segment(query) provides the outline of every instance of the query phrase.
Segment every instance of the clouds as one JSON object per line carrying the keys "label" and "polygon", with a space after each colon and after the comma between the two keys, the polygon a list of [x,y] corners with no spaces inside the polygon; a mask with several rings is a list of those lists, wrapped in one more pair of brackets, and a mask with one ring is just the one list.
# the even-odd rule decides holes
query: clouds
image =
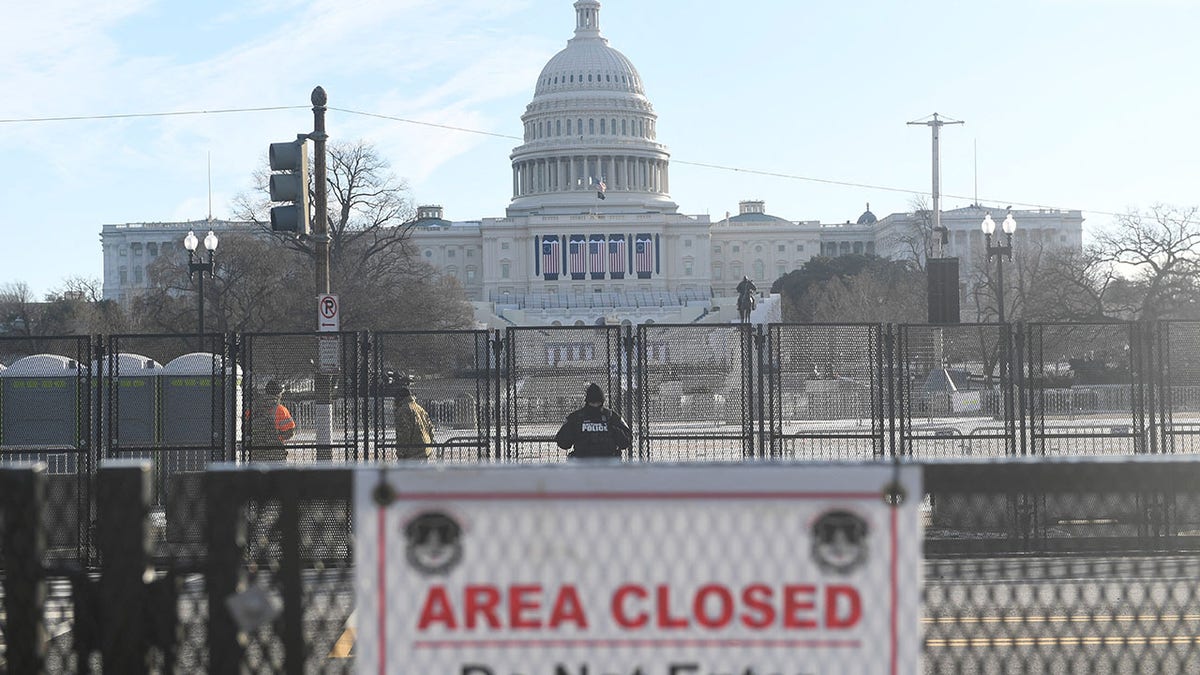
{"label": "clouds", "polygon": [[[230,1],[181,6],[152,0],[56,1],[23,4],[6,25],[6,40],[0,43],[0,80],[6,83],[8,99],[0,105],[0,119],[296,105],[305,108],[289,111],[91,121],[8,124],[0,135],[0,151],[23,169],[9,184],[28,197],[10,216],[22,222],[37,222],[86,247],[73,247],[59,269],[26,258],[6,267],[6,278],[28,280],[40,294],[69,273],[98,271],[99,247],[93,245],[101,223],[197,218],[207,215],[206,164],[211,151],[215,216],[227,215],[228,200],[248,185],[251,171],[261,164],[267,144],[311,129],[310,90],[319,83],[330,92],[330,105],[475,128],[517,125],[514,114],[499,115],[490,105],[528,90],[550,42],[520,41],[493,26],[529,6],[526,2],[399,0],[274,0],[252,3]],[[480,138],[330,112],[331,135],[340,140],[363,138],[377,143],[402,176],[427,176],[443,163],[477,146]],[[27,228],[16,243],[37,248],[46,232]],[[55,198],[63,193],[79,196],[66,202]]]}

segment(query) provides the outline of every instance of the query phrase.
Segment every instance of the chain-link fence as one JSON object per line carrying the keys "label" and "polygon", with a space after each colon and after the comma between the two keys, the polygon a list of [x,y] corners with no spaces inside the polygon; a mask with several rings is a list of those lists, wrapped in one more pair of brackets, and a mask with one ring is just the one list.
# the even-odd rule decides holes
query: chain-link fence
{"label": "chain-link fence", "polygon": [[[813,569],[820,531],[831,536],[825,565],[847,565],[864,549],[868,566],[890,555],[886,536],[863,549],[843,546],[855,539],[854,519],[839,515],[818,528],[826,511],[857,511],[870,532],[889,531],[888,503],[877,489],[840,493],[839,465],[745,462],[704,473],[704,466],[669,468],[665,494],[649,491],[653,466],[596,464],[537,478],[552,489],[518,490],[524,469],[449,467],[440,473],[393,467],[386,472],[409,510],[366,531],[396,539],[390,554],[410,577],[388,577],[389,620],[412,628],[423,622],[441,632],[425,641],[425,659],[452,644],[456,654],[496,654],[494,639],[516,639],[509,650],[538,643],[576,669],[615,653],[604,635],[583,631],[564,618],[584,607],[593,629],[612,617],[613,595],[591,596],[585,586],[619,591],[621,619],[646,618],[651,635],[640,635],[633,624],[621,634],[626,655],[653,647],[683,663],[752,667],[765,637],[784,645],[784,663],[807,672],[889,672],[853,667],[858,654],[903,643],[918,655],[919,673],[1187,673],[1200,669],[1200,616],[1200,462],[1184,457],[932,461],[921,466],[923,488],[904,497],[920,524],[925,559],[918,574],[915,614],[875,622],[891,591],[859,572],[830,574]],[[152,466],[106,462],[96,476],[98,574],[56,563],[38,532],[57,527],[46,515],[46,469],[0,468],[0,540],[4,568],[0,655],[6,672],[354,672],[368,643],[379,643],[382,615],[360,605],[363,588],[354,579],[380,570],[379,549],[355,540],[354,472],[348,469],[223,467],[207,473],[197,500],[214,526],[205,530],[203,555],[190,563],[156,557]],[[457,534],[444,523],[416,517],[430,511],[446,514],[462,528],[467,566],[456,576],[426,575],[412,565],[447,565]],[[757,630],[697,649],[672,622],[704,626],[702,641],[723,630],[769,620],[771,635]],[[429,588],[465,583],[467,572],[495,581],[503,602],[479,589],[429,606]],[[829,643],[823,581],[856,587],[858,608],[845,596],[834,599],[833,623],[859,618]],[[780,596],[787,580],[819,589]],[[573,578],[580,596],[561,601],[559,590]],[[526,635],[513,627],[537,619],[544,624]],[[819,494],[805,493],[804,477],[821,485]],[[544,625],[556,611],[562,624],[555,631]],[[405,593],[403,583],[420,583],[422,592]],[[440,487],[465,480],[472,489]],[[543,589],[534,603],[530,583]],[[895,465],[873,464],[887,474]]]}

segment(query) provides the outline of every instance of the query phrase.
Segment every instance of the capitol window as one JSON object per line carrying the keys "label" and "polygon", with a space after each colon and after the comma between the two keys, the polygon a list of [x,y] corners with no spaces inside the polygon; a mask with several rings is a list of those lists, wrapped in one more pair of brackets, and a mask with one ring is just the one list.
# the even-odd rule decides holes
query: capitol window
{"label": "capitol window", "polygon": [[594,135],[595,133],[595,119],[589,118],[588,133]]}
{"label": "capitol window", "polygon": [[779,245],[778,246],[778,252],[785,252],[785,251],[786,246],[782,244]]}
{"label": "capitol window", "polygon": [[447,253],[447,257],[452,258],[456,257],[456,251],[453,249],[448,249],[446,255]]}
{"label": "capitol window", "polygon": [[732,253],[736,253],[740,252],[740,245],[733,245],[732,248]]}
{"label": "capitol window", "polygon": [[588,82],[592,82],[592,75],[590,74],[588,74]]}
{"label": "capitol window", "polygon": [[425,257],[428,258],[432,258],[433,254],[432,250],[428,249],[426,249],[424,253]]}
{"label": "capitol window", "polygon": [[562,133],[562,125],[561,120],[556,120],[556,135],[561,137]]}
{"label": "capitol window", "polygon": [[685,248],[691,248],[693,243],[691,239],[685,239],[684,244]]}
{"label": "capitol window", "polygon": [[626,120],[622,118],[621,125],[621,135],[627,135],[627,127]]}
{"label": "capitol window", "polygon": [[509,242],[505,241],[501,243],[501,250],[509,250],[510,245]]}
{"label": "capitol window", "polygon": [[468,266],[466,269],[466,277],[468,281],[474,281],[476,274],[476,268],[473,266]]}
{"label": "capitol window", "polygon": [[796,248],[797,252],[803,252],[804,250],[804,245],[802,244],[797,244]]}
{"label": "capitol window", "polygon": [[570,82],[573,83],[574,81],[574,74],[570,75]]}
{"label": "capitol window", "polygon": [[510,262],[502,262],[501,265],[501,278],[506,279],[510,277]]}
{"label": "capitol window", "polygon": [[600,134],[605,136],[606,132],[606,120],[602,118],[601,117],[600,124]]}

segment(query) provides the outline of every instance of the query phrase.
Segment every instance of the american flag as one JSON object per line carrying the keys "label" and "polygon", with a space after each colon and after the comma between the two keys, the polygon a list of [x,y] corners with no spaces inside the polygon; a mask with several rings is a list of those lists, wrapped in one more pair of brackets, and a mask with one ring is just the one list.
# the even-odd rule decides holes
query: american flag
{"label": "american flag", "polygon": [[635,242],[635,268],[638,278],[650,278],[653,267],[654,256],[653,255],[653,242],[649,234],[637,234]]}
{"label": "american flag", "polygon": [[545,236],[543,240],[541,253],[544,276],[546,280],[557,280],[560,270],[559,260],[560,258],[560,246],[556,236]]}
{"label": "american flag", "polygon": [[596,182],[597,196],[600,199],[606,199],[605,193],[606,191],[606,184],[602,178]]}
{"label": "american flag", "polygon": [[572,279],[584,279],[587,271],[587,258],[585,248],[586,241],[584,235],[571,235],[569,243],[568,254],[570,272]]}
{"label": "american flag", "polygon": [[611,235],[608,243],[609,261],[609,270],[613,279],[623,279],[626,268],[626,241],[624,235]]}
{"label": "american flag", "polygon": [[588,252],[590,270],[592,279],[603,279],[605,270],[605,256],[604,235],[591,235],[588,244],[589,254]]}

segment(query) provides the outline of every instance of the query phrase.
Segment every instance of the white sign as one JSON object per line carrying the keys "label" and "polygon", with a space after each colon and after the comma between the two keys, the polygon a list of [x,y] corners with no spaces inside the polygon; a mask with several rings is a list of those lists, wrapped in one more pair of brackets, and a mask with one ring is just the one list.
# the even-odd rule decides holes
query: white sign
{"label": "white sign", "polygon": [[318,294],[317,313],[317,330],[321,332],[336,332],[340,330],[340,310],[338,296],[334,294]]}
{"label": "white sign", "polygon": [[[510,467],[496,466],[360,470],[356,478],[357,669],[359,673],[482,675],[577,675],[603,673],[658,675],[856,673],[875,675],[919,672],[921,550],[920,467],[779,465],[571,466]],[[885,503],[884,493],[898,481],[907,497],[899,507]]]}
{"label": "white sign", "polygon": [[326,374],[336,374],[340,372],[341,368],[341,341],[340,336],[335,335],[331,336],[318,336],[318,360],[319,372]]}
{"label": "white sign", "polygon": [[980,412],[982,409],[981,391],[951,392],[951,403],[952,411],[956,413],[971,412]]}

